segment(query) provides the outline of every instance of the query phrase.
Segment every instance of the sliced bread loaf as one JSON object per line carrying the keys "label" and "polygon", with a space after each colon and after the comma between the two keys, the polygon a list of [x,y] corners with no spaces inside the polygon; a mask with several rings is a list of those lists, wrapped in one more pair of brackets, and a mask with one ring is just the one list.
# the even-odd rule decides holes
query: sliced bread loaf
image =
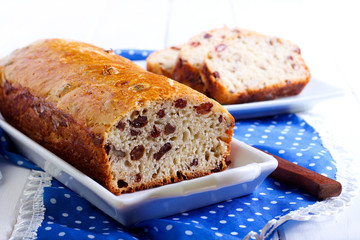
{"label": "sliced bread loaf", "polygon": [[203,64],[201,67],[201,75],[207,89],[212,97],[222,104],[231,104],[267,100],[273,99],[282,96],[287,96],[299,94],[308,82],[310,78],[310,74],[309,70],[301,56],[299,47],[288,41],[275,37],[270,37],[252,32],[249,34],[240,34],[226,39],[212,46],[203,60]]}

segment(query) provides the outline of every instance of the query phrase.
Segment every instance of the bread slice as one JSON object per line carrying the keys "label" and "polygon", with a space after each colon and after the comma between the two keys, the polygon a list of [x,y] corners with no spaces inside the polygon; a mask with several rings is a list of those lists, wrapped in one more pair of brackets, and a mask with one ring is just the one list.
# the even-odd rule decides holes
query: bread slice
{"label": "bread slice", "polygon": [[223,27],[204,32],[201,33],[193,37],[186,43],[182,47],[179,53],[173,72],[172,77],[176,80],[202,93],[206,94],[208,93],[200,74],[200,68],[202,64],[204,59],[213,46],[224,39],[237,34],[242,30],[238,29],[231,29],[227,27]]}
{"label": "bread slice", "polygon": [[147,72],[128,60],[117,55],[112,51],[108,51],[85,43],[59,39],[45,39],[15,51],[5,59],[0,59],[0,111],[9,123],[116,194],[131,192],[202,176],[226,169],[228,163],[227,158],[230,152],[230,144],[234,119],[220,104],[193,90],[166,77]]}
{"label": "bread slice", "polygon": [[222,104],[232,104],[268,100],[283,96],[287,96],[299,94],[308,82],[310,78],[310,72],[303,59],[300,52],[300,48],[291,42],[275,37],[266,36],[252,32],[253,33],[241,34],[237,35],[219,42],[213,46],[204,59],[201,69],[201,75],[207,89],[212,97]]}
{"label": "bread slice", "polygon": [[172,73],[179,53],[181,48],[181,46],[173,46],[171,47],[165,48],[154,52],[148,56],[146,60],[147,66],[147,70],[154,73],[166,76],[167,77],[172,78]]}

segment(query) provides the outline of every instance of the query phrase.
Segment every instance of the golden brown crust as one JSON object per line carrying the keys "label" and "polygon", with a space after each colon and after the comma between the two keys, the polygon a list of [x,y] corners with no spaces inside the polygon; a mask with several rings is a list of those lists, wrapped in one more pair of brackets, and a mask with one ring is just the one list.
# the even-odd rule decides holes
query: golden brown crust
{"label": "golden brown crust", "polygon": [[[205,102],[211,101],[216,107],[220,104],[191,89],[168,78],[147,72],[128,60],[117,55],[112,52],[85,43],[56,39],[49,39],[36,42],[24,48],[15,51],[9,56],[0,60],[0,111],[9,123],[106,187],[115,194],[121,194],[112,184],[110,169],[104,146],[104,139],[111,126],[124,115],[149,102],[165,99],[177,99],[180,95],[196,101]],[[229,114],[224,108],[219,110]]]}
{"label": "golden brown crust", "polygon": [[105,152],[102,148],[102,139],[99,139],[89,131],[78,124],[74,120],[71,116],[60,111],[52,104],[45,102],[40,98],[34,96],[26,89],[17,84],[12,84],[5,80],[1,89],[1,101],[0,110],[6,120],[16,128],[32,138],[34,140],[60,157],[69,161],[72,165],[81,170],[86,174],[93,177],[100,183],[105,186],[109,186],[109,167],[105,157]]}
{"label": "golden brown crust", "polygon": [[184,84],[204,94],[208,95],[208,92],[204,84],[200,74],[199,69],[198,69],[187,62],[182,60],[181,58],[178,58],[174,67],[172,75],[172,78],[179,82]]}
{"label": "golden brown crust", "polygon": [[[310,75],[305,79],[295,82],[291,82],[269,86],[261,89],[250,89],[245,92],[232,93],[221,84],[217,80],[205,63],[201,68],[201,73],[206,86],[212,98],[216,99],[219,103],[224,104],[236,104],[253,102],[260,101],[270,100],[275,99],[279,97],[292,96],[299,94],[307,84],[310,79]],[[304,64],[306,69],[308,70],[307,66]]]}
{"label": "golden brown crust", "polygon": [[[91,45],[77,42],[56,39],[39,41],[25,48],[15,51],[10,57],[11,64],[7,64],[4,69],[4,77],[10,82],[16,81],[31,92],[35,96],[45,98],[46,102],[52,103],[65,112],[72,115],[79,124],[85,124],[90,128],[95,129],[99,132],[103,132],[114,122],[114,118],[127,112],[143,101],[158,100],[162,98],[170,98],[184,94],[192,94],[191,90],[175,82],[169,82],[168,78],[149,73],[132,63],[128,60],[117,55],[110,51],[109,52]],[[83,106],[88,102],[94,105],[90,113]],[[108,100],[107,105],[101,102]],[[76,96],[76,102],[74,102],[73,96]],[[31,81],[34,77],[38,81]],[[197,97],[203,98],[199,94]],[[32,60],[39,59],[39,61]]]}

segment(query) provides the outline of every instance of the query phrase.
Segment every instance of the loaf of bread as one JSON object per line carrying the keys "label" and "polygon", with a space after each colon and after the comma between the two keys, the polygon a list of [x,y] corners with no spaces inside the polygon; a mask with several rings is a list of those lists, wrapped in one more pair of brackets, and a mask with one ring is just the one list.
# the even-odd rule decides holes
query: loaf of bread
{"label": "loaf of bread", "polygon": [[166,76],[172,79],[172,75],[175,64],[181,48],[181,46],[173,46],[171,47],[165,48],[154,52],[147,57],[147,70],[154,73]]}
{"label": "loaf of bread", "polygon": [[220,104],[193,90],[166,77],[147,72],[128,60],[106,50],[84,43],[58,39],[47,39],[38,41],[13,53],[0,61],[0,111],[9,123],[107,188],[115,194],[137,191],[202,176],[223,170],[227,167],[234,119]]}
{"label": "loaf of bread", "polygon": [[299,94],[307,84],[310,78],[310,74],[309,70],[301,56],[299,47],[288,41],[275,37],[270,37],[255,33],[248,33],[244,34],[240,34],[224,40],[213,46],[204,59],[201,69],[201,75],[206,87],[212,97],[222,104],[229,104],[253,102],[273,99],[282,96],[290,96]]}
{"label": "loaf of bread", "polygon": [[[288,41],[275,37],[265,36],[249,30],[237,28],[232,29],[224,27],[201,33],[193,37],[186,43],[182,45],[180,51],[173,51],[171,55],[171,61],[162,60],[167,67],[166,76],[170,76],[170,72],[172,68],[172,78],[201,92],[223,104],[233,104],[267,100],[285,96],[290,96],[299,94],[309,81],[310,77],[310,72],[301,55],[299,47]],[[157,58],[149,58],[147,61],[149,71],[165,75],[160,71],[155,71],[152,66],[157,64]],[[165,53],[165,50],[160,50],[153,55],[161,55]]]}

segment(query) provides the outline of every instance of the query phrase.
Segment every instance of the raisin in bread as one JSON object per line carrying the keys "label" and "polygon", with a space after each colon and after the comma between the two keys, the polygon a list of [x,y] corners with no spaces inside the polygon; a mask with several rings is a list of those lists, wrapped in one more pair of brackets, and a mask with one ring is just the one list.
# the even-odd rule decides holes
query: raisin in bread
{"label": "raisin in bread", "polygon": [[208,53],[203,62],[201,69],[201,75],[207,89],[212,97],[222,104],[244,103],[249,102],[273,99],[282,96],[289,96],[299,94],[308,82],[310,78],[310,72],[301,55],[299,47],[288,41],[275,37],[265,36],[254,32],[250,34],[240,34],[224,40],[214,45]]}
{"label": "raisin in bread", "polygon": [[174,66],[178,56],[181,46],[174,46],[166,48],[156,51],[149,55],[146,60],[147,66],[147,70],[154,73],[166,76],[170,78],[172,78],[172,74]]}
{"label": "raisin in bread", "polygon": [[227,167],[234,119],[220,104],[193,90],[166,77],[147,72],[128,60],[106,50],[84,43],[58,39],[49,39],[36,42],[24,48],[15,51],[7,57],[0,60],[0,111],[9,123],[107,188],[115,194],[137,191],[202,176],[223,170]]}
{"label": "raisin in bread", "polygon": [[201,77],[200,72],[200,68],[206,55],[212,48],[215,45],[222,40],[231,36],[238,34],[242,30],[238,29],[232,29],[225,27],[203,32],[193,37],[186,43],[181,47],[178,57],[175,64],[172,77],[176,80],[202,93],[207,94],[208,92]]}

